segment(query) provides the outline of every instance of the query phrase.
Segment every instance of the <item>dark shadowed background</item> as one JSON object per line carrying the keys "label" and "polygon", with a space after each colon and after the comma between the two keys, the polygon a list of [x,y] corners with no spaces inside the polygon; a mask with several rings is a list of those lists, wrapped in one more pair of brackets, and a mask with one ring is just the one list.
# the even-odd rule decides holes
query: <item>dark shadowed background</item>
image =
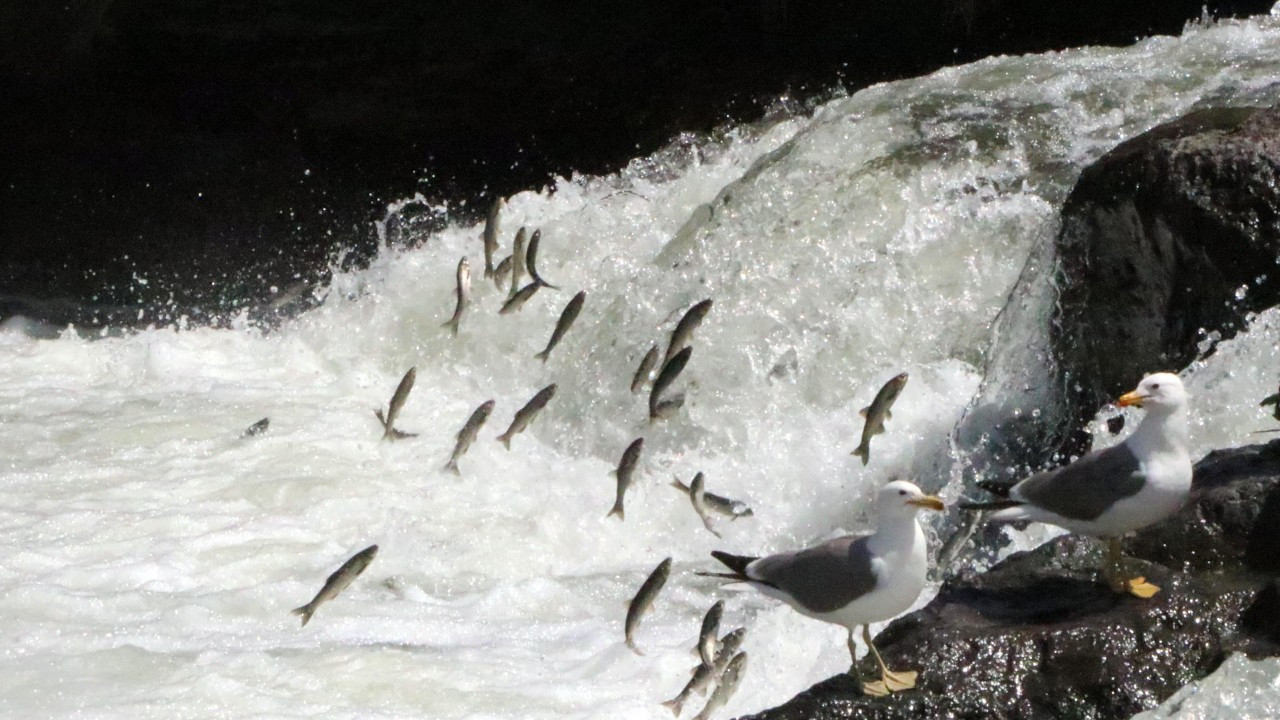
{"label": "dark shadowed background", "polygon": [[[731,120],[751,120],[784,95],[797,102],[996,54],[1032,52],[1086,44],[1125,44],[1152,33],[1175,33],[1202,12],[1203,0],[1036,2],[1005,0],[900,0],[888,3],[767,0],[492,2],[364,0],[70,0],[57,3],[8,3],[0,7],[0,140],[0,316],[20,311],[59,321],[86,317],[67,308],[155,303],[172,297],[174,311],[223,310],[267,296],[267,288],[321,277],[338,248],[354,263],[377,251],[371,220],[382,216],[387,202],[419,192],[430,199],[450,199],[451,219],[478,216],[490,197],[544,184],[554,174],[606,172],[667,143],[680,131],[705,131]],[[1216,17],[1265,13],[1271,0],[1208,2]]]}

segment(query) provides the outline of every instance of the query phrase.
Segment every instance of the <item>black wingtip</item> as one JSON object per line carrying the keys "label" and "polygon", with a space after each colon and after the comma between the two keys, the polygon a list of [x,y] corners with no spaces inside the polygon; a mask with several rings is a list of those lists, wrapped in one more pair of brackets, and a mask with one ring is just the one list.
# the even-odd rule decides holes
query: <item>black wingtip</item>
{"label": "black wingtip", "polygon": [[989,502],[962,502],[957,505],[961,510],[972,511],[995,510],[1006,509],[1023,505],[1024,503],[1014,500],[1007,499]]}
{"label": "black wingtip", "polygon": [[734,572],[741,579],[747,579],[746,568],[752,562],[758,559],[757,557],[744,556],[740,556],[720,551],[712,551],[710,555]]}

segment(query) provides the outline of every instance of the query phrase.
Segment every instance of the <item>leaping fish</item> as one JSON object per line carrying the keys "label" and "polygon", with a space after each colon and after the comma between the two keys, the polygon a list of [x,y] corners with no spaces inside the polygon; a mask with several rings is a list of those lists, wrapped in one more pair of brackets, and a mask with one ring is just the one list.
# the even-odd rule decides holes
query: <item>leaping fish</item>
{"label": "leaping fish", "polygon": [[470,270],[468,260],[464,255],[459,262],[456,272],[456,305],[455,310],[450,320],[443,323],[443,327],[449,327],[453,336],[457,335],[460,321],[469,301],[470,289]]}
{"label": "leaping fish", "polygon": [[498,248],[498,240],[500,211],[503,203],[502,197],[496,197],[491,205],[487,215],[483,233],[484,255],[485,260],[484,277],[491,278],[494,274],[494,255]]}
{"label": "leaping fish", "polygon": [[726,704],[736,690],[745,671],[748,655],[744,652],[740,652],[731,659],[718,680],[718,684],[703,710],[693,720],[707,720],[713,712]]}
{"label": "leaping fish", "polygon": [[631,385],[631,393],[636,394],[642,390],[659,358],[660,346],[655,343],[643,358],[633,378]]}
{"label": "leaping fish", "polygon": [[887,381],[878,392],[869,406],[859,411],[860,415],[864,417],[865,421],[860,444],[851,454],[861,458],[863,465],[868,464],[869,460],[870,441],[873,436],[884,432],[884,421],[893,418],[890,409],[908,380],[908,374],[903,372]]}
{"label": "leaping fish", "polygon": [[378,550],[378,545],[371,545],[350,558],[337,570],[328,577],[322,588],[309,603],[293,610],[291,612],[302,617],[301,626],[306,625],[320,605],[336,597],[360,575],[372,561]]}
{"label": "leaping fish", "polygon": [[445,469],[459,476],[460,471],[457,463],[461,456],[466,453],[477,435],[481,427],[487,420],[495,405],[495,401],[491,399],[483,403],[475,409],[457,435],[455,447]]}
{"label": "leaping fish", "polygon": [[624,627],[626,645],[638,655],[645,655],[634,645],[634,631],[638,626],[642,617],[650,608],[669,576],[672,562],[672,557],[667,557],[649,575],[629,605]]}
{"label": "leaping fish", "polygon": [[664,358],[664,362],[670,359],[687,345],[693,333],[701,323],[712,306],[712,299],[706,299],[692,306],[682,317],[673,331]]}
{"label": "leaping fish", "polygon": [[385,418],[380,408],[375,410],[375,415],[382,424],[384,428],[383,440],[397,440],[416,436],[415,433],[402,432],[394,428],[394,424],[413,386],[416,376],[416,367],[411,367],[402,378],[391,399]]}
{"label": "leaping fish", "polygon": [[508,296],[513,298],[520,289],[520,283],[525,264],[526,227],[521,227],[515,236],[511,258],[511,281]]}
{"label": "leaping fish", "polygon": [[739,628],[727,634],[719,641],[720,649],[717,653],[713,664],[700,663],[694,670],[690,680],[677,696],[661,704],[672,710],[673,714],[679,716],[684,703],[693,694],[702,692],[723,673],[743,642],[746,628]]}
{"label": "leaping fish", "polygon": [[621,458],[617,469],[612,472],[617,481],[616,496],[615,504],[606,517],[617,515],[620,520],[625,520],[625,515],[623,503],[625,494],[630,484],[642,450],[644,442],[644,438],[638,438],[628,445]]}
{"label": "leaping fish", "polygon": [[558,344],[577,318],[585,301],[586,291],[580,291],[570,300],[561,313],[548,344],[544,350],[536,354],[535,357],[545,363],[550,353]]}
{"label": "leaping fish", "polygon": [[[649,399],[649,415],[651,421],[664,417],[666,413],[659,411],[662,404],[662,395],[672,384],[688,363],[692,353],[692,347],[686,347],[677,353],[665,362],[651,389]],[[678,404],[670,410],[678,409]]]}
{"label": "leaping fish", "polygon": [[539,391],[530,401],[517,411],[508,429],[498,438],[509,451],[511,439],[515,436],[526,429],[536,416],[555,394],[557,387],[554,383]]}
{"label": "leaping fish", "polygon": [[540,246],[541,233],[540,229],[534,231],[529,241],[526,256],[526,267],[533,282],[551,289],[559,289],[558,287],[551,284],[544,280],[539,274],[536,269],[536,259],[538,250]]}
{"label": "leaping fish", "polygon": [[[704,490],[702,495],[705,506],[711,510],[734,519],[752,516],[754,511],[744,502],[723,497]],[[684,484],[678,477],[674,477],[671,486],[688,495],[692,495],[692,487]]]}

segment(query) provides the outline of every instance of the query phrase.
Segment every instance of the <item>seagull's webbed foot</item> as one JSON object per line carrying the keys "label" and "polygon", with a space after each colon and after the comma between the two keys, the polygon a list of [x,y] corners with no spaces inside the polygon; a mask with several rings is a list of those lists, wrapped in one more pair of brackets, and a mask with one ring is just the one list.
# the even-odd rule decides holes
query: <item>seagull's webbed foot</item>
{"label": "seagull's webbed foot", "polygon": [[[881,670],[881,679],[873,682],[862,683],[864,695],[880,697],[891,693],[915,688],[918,675],[917,671],[891,671],[887,667],[870,637],[869,626],[864,625],[863,635],[864,639]],[[852,646],[852,632],[849,639]]]}
{"label": "seagull's webbed foot", "polygon": [[1118,538],[1107,538],[1107,559],[1104,571],[1104,576],[1111,590],[1119,594],[1128,594],[1145,599],[1152,597],[1160,591],[1159,587],[1149,582],[1143,577],[1126,578],[1121,567],[1122,561],[1120,542]]}

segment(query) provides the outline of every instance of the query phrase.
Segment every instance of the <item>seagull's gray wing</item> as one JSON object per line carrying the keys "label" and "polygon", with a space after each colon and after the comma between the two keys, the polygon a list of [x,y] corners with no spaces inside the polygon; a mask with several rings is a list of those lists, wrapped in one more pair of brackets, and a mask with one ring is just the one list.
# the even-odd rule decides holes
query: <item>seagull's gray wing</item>
{"label": "seagull's gray wing", "polygon": [[1146,480],[1138,459],[1125,442],[1115,446],[1091,453],[1066,466],[1036,474],[1018,483],[1010,492],[1011,497],[1064,517],[1077,520],[1095,520],[1117,502],[1139,492]]}
{"label": "seagull's gray wing", "polygon": [[876,576],[872,566],[872,555],[867,546],[867,537],[844,536],[801,551],[778,554],[763,558],[751,564],[748,574],[751,578],[783,590],[810,612],[823,613],[837,610],[872,590],[876,584]]}

